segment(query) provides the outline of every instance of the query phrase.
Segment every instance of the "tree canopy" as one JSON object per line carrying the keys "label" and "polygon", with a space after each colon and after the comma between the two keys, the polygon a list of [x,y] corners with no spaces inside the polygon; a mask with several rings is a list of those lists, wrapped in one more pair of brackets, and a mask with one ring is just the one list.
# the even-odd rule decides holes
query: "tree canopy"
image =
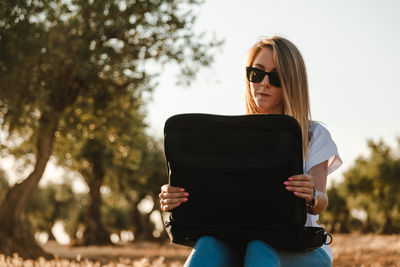
{"label": "tree canopy", "polygon": [[[400,205],[398,200],[400,197],[400,150],[392,148],[382,141],[376,142],[369,140],[367,143],[369,150],[369,156],[362,155],[358,157],[354,163],[344,174],[344,181],[340,184],[334,186],[328,190],[329,204],[327,211],[321,216],[321,220],[329,225],[333,229],[344,232],[351,230],[360,230],[364,232],[378,232],[386,234],[398,233],[400,226]],[[352,214],[358,214],[359,218],[352,218]]]}
{"label": "tree canopy", "polygon": [[[179,81],[183,84],[189,84],[201,67],[210,65],[216,49],[221,43],[213,37],[193,31],[196,18],[196,9],[202,2],[193,0],[149,1],[113,0],[18,0],[5,0],[0,2],[0,99],[0,127],[12,141],[13,147],[2,147],[19,155],[28,154],[34,155],[34,170],[23,182],[16,184],[9,190],[0,206],[0,251],[8,255],[19,251],[22,256],[29,257],[40,254],[40,248],[36,246],[30,230],[26,228],[21,216],[33,191],[37,187],[55,145],[56,151],[62,151],[63,144],[75,141],[72,150],[64,153],[66,160],[61,159],[61,153],[57,154],[60,161],[84,171],[86,162],[93,164],[103,159],[99,164],[105,169],[111,165],[137,167],[141,160],[140,143],[142,120],[145,115],[143,92],[150,92],[157,86],[157,77],[163,64],[175,62],[181,70]],[[74,155],[76,162],[81,158],[80,166],[68,161],[68,157]],[[125,117],[134,120],[124,127]],[[93,168],[88,177],[101,169]],[[132,131],[138,132],[130,137]],[[132,142],[137,143],[131,148]]]}

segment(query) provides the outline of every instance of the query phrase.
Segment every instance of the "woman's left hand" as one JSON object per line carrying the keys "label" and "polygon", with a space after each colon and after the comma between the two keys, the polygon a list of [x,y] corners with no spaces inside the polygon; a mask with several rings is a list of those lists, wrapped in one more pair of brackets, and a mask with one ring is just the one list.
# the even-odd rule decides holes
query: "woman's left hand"
{"label": "woman's left hand", "polygon": [[310,203],[312,201],[314,194],[314,184],[313,180],[311,176],[307,174],[302,174],[300,175],[296,175],[292,176],[286,181],[284,183],[286,190],[291,191],[297,196],[305,199],[306,203]]}

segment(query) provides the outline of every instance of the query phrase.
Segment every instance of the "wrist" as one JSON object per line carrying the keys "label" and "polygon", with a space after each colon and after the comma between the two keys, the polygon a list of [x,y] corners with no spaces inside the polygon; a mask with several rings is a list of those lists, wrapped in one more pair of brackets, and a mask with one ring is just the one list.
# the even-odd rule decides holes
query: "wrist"
{"label": "wrist", "polygon": [[314,186],[314,189],[313,196],[310,202],[306,202],[306,207],[310,209],[312,209],[317,205],[318,201],[318,192]]}

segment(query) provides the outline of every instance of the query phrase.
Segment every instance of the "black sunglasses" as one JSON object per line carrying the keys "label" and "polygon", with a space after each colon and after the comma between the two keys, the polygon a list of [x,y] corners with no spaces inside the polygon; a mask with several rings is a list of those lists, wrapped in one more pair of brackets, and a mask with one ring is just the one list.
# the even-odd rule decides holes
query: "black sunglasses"
{"label": "black sunglasses", "polygon": [[267,72],[264,71],[260,69],[252,67],[246,67],[246,70],[248,81],[254,83],[258,83],[262,81],[264,79],[265,75],[268,75],[269,80],[270,84],[277,87],[281,87],[280,79],[278,74],[277,71]]}

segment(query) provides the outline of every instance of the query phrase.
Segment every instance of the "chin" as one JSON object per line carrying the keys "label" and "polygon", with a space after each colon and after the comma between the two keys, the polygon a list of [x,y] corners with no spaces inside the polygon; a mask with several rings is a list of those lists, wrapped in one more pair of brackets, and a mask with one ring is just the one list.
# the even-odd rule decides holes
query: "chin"
{"label": "chin", "polygon": [[260,113],[261,114],[268,114],[268,110],[267,112],[268,109],[263,108],[259,106],[257,106]]}

